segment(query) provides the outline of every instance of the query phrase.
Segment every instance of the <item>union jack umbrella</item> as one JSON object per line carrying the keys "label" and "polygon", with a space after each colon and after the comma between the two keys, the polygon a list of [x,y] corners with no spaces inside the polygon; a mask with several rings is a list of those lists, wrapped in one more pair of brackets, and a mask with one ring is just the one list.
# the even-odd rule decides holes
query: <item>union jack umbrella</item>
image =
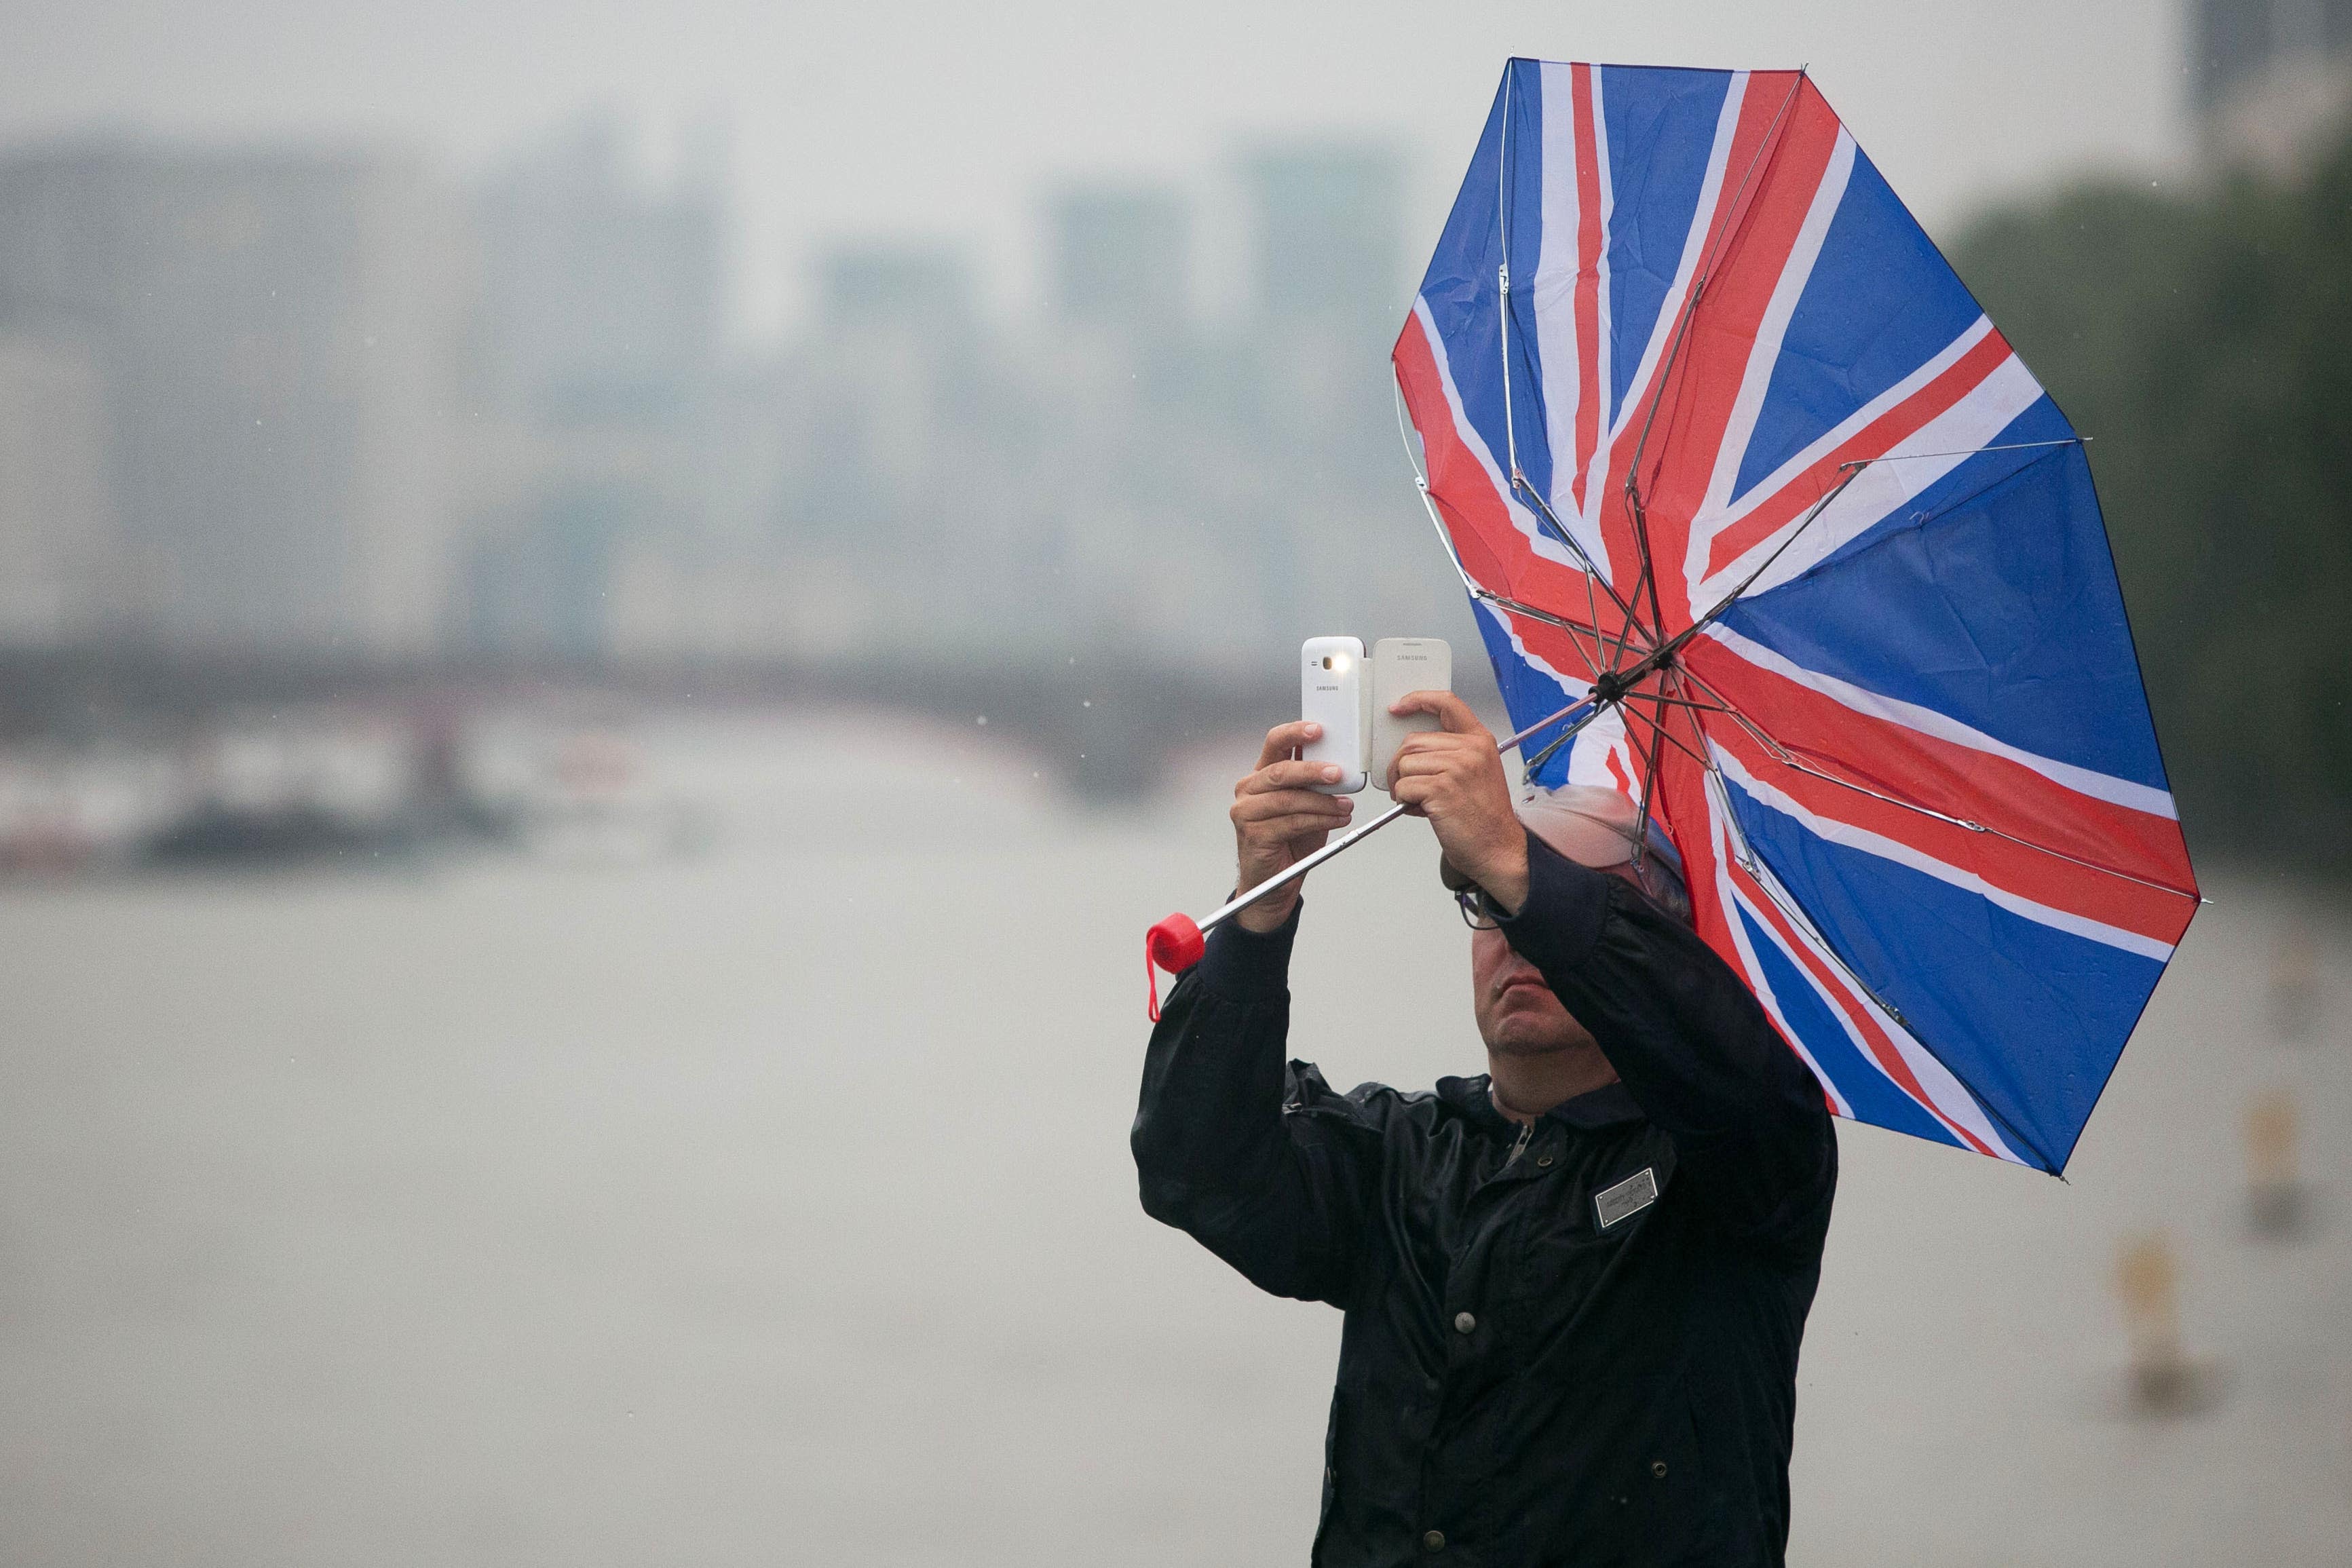
{"label": "union jack umbrella", "polygon": [[1805,75],[1512,61],[1392,359],[1423,459],[1424,499],[1467,589],[1534,782],[1609,784],[1635,797],[1681,853],[1700,933],[1745,978],[1841,1114],[2053,1172],[2061,1171],[2198,901],[2082,442]]}

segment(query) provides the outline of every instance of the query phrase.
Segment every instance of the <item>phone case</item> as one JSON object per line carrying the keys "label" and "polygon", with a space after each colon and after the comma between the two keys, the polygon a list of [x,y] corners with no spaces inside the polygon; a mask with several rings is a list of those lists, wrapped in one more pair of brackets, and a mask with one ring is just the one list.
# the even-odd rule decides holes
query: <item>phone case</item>
{"label": "phone case", "polygon": [[1370,655],[1369,781],[1386,791],[1390,768],[1406,735],[1442,728],[1434,716],[1418,714],[1399,717],[1389,714],[1389,704],[1412,692],[1423,690],[1451,691],[1451,655],[1449,643],[1435,638],[1384,638],[1376,643]]}

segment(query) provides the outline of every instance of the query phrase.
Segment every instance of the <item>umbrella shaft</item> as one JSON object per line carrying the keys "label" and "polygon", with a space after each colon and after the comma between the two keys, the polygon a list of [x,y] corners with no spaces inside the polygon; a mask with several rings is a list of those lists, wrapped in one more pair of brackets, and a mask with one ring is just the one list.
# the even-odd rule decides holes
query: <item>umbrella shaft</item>
{"label": "umbrella shaft", "polygon": [[1205,934],[1242,910],[1303,876],[1307,872],[1406,813],[1408,807],[1399,803],[1368,822],[1295,862],[1282,872],[1239,894],[1199,922],[1199,929]]}

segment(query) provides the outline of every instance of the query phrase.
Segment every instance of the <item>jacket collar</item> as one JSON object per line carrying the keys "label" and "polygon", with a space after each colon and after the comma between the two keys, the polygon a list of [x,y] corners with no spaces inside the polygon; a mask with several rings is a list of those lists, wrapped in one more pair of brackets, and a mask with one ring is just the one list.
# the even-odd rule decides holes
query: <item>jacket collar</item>
{"label": "jacket collar", "polygon": [[[1556,1120],[1583,1131],[1643,1120],[1643,1114],[1621,1081],[1565,1101],[1546,1113],[1541,1121]],[[1480,1074],[1467,1078],[1449,1077],[1438,1079],[1435,1088],[1439,1098],[1490,1131],[1515,1136],[1516,1124],[1496,1109],[1490,1097],[1491,1075]]]}

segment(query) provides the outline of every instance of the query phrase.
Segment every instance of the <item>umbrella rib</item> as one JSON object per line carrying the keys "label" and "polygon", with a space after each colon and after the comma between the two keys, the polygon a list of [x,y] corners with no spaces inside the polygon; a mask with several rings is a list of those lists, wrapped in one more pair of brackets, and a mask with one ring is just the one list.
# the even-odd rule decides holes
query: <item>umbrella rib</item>
{"label": "umbrella rib", "polygon": [[[1589,579],[1598,579],[1600,573],[1589,556],[1559,520],[1549,505],[1525,478],[1517,450],[1511,374],[1511,298],[1509,217],[1509,131],[1516,96],[1517,66],[1514,61],[1506,67],[1505,100],[1497,162],[1497,230],[1502,256],[1497,274],[1498,343],[1510,487],[1529,500],[1554,536],[1580,559]],[[1629,622],[1634,618],[1631,607],[1621,600],[1617,606]],[[1530,376],[1530,383],[1539,399],[1542,392]]]}
{"label": "umbrella rib", "polygon": [[[1641,716],[1650,723],[1652,735],[1641,790],[1637,802],[1637,833],[1634,843],[1633,865],[1638,875],[1643,866],[1648,841],[1648,825],[1665,728],[1662,713]],[[1627,711],[1633,712],[1633,703],[1642,699],[1633,695],[1625,704]],[[1670,675],[1670,671],[1661,671],[1661,685]]]}
{"label": "umbrella rib", "polygon": [[[1676,666],[1675,654],[1729,607],[1745,587],[1735,591],[1706,616],[1653,649],[1633,664],[1612,670],[1609,677],[1618,689],[1610,695],[1612,701],[1654,671]],[[1818,502],[1780,549],[1783,549],[1840,494],[1867,463],[1859,461],[1844,465],[1845,477]],[[1619,650],[1621,657],[1624,644],[1621,640]],[[1751,584],[1756,578],[1752,573],[1748,581]]]}
{"label": "umbrella rib", "polygon": [[1508,749],[1530,737],[1535,731],[1581,707],[1588,710],[1550,741],[1524,766],[1523,778],[1528,777],[1562,746],[1571,740],[1607,711],[1610,705],[1594,701],[1590,695],[1539,721],[1499,744],[1498,749]]}
{"label": "umbrella rib", "polygon": [[1841,478],[1818,501],[1754,570],[1675,641],[1685,643],[1706,626],[1719,619],[1861,475],[1875,459],[1858,459],[1841,465]]}
{"label": "umbrella rib", "polygon": [[[1421,497],[1443,549],[1465,590],[1474,599],[1481,599],[1554,624],[1570,632],[1570,643],[1595,679],[1604,666],[1603,646],[1605,635],[1598,627],[1597,603],[1592,600],[1591,588],[1599,576],[1580,547],[1554,525],[1569,547],[1584,562],[1588,603],[1593,623],[1585,626],[1493,592],[1475,581],[1463,566],[1425,473],[1412,445],[1401,382],[1392,377],[1392,392],[1401,439]],[[1593,653],[1589,656],[1574,635],[1581,630],[1592,638]]]}
{"label": "umbrella rib", "polygon": [[1639,698],[1626,699],[1625,711],[1651,727],[1654,735],[1702,765],[1706,765],[1707,760],[1701,753],[1674,735],[1662,717],[1638,712],[1631,705],[1635,699],[1660,705],[1697,706],[1682,704],[1681,700],[1656,695],[1645,695]]}
{"label": "umbrella rib", "polygon": [[[1564,732],[1551,740],[1531,756],[1524,756],[1522,763],[1522,783],[1532,784],[1536,773],[1566,744],[1580,732],[1582,726],[1576,730]],[[1591,716],[1596,718],[1614,704],[1596,703]]]}
{"label": "umbrella rib", "polygon": [[[1670,697],[1655,692],[1603,703],[1602,707],[1616,706],[1621,712],[1649,725],[1666,742],[1704,765],[1706,759],[1686,744],[1676,737],[1653,716],[1641,713],[1631,705],[1637,700],[1661,705],[1671,705],[1701,711],[1722,711],[1682,698]],[[1561,740],[1555,739],[1526,765],[1526,772],[1530,775],[1557,750]]]}
{"label": "umbrella rib", "polygon": [[2172,895],[2196,899],[2199,894],[2112,867],[1975,821],[1959,817],[1830,772],[1808,763],[1694,674],[1690,678],[1724,706],[1715,709],[1733,720],[1784,767],[1895,807],[1923,815],[1970,832],[1989,835],[2086,869]]}
{"label": "umbrella rib", "polygon": [[[1507,65],[1496,180],[1497,233],[1503,256],[1497,271],[1498,348],[1502,382],[1509,486],[1530,503],[1551,534],[1580,560],[1588,578],[1588,599],[1595,580],[1615,603],[1625,623],[1614,654],[1605,661],[1612,668],[1620,661],[1639,618],[1631,603],[1619,596],[1580,545],[1559,519],[1552,507],[1525,477],[1517,451],[1510,357],[1512,333],[1509,217],[1509,182],[1510,127],[1517,93],[1517,62]],[[1654,586],[1651,592],[1653,622],[1662,627]],[[1654,647],[1659,637],[1645,633],[1644,646]],[[1647,542],[1643,542],[1644,575],[1647,571]],[[1542,389],[1529,379],[1538,399]],[[1633,598],[1642,596],[1639,584]]]}
{"label": "umbrella rib", "polygon": [[1999,444],[1969,448],[1934,452],[1881,454],[1870,462],[1903,461],[1968,456],[1988,453],[2089,444],[2091,437],[2078,435],[2067,438],[2035,442]]}
{"label": "umbrella rib", "polygon": [[[1840,465],[1841,479],[1826,492],[1783,538],[1768,557],[1706,613],[1669,642],[1664,651],[1670,655],[1725,614],[1868,467],[1886,457],[1854,459]],[[2039,458],[1949,503],[1937,514],[1920,514],[1911,526],[1920,527],[1999,486],[2042,460]],[[2014,444],[2015,447],[2076,444],[2072,441],[2048,444]],[[2007,450],[2012,447],[1990,447],[1973,450]]]}
{"label": "umbrella rib", "polygon": [[[1521,492],[1550,533],[1576,556],[1588,580],[1588,598],[1595,582],[1608,595],[1623,618],[1627,635],[1640,625],[1638,614],[1626,599],[1620,597],[1598,569],[1588,553],[1559,520],[1554,510],[1515,467],[1510,480],[1514,489]],[[1643,627],[1645,645],[1654,646],[1655,640]],[[1621,640],[1618,654],[1622,657],[1623,643]],[[1634,595],[1640,596],[1638,584]]]}
{"label": "umbrella rib", "polygon": [[1503,385],[1503,408],[1506,422],[1507,456],[1515,486],[1519,474],[1510,376],[1510,297],[1509,179],[1510,130],[1517,92],[1517,61],[1507,61],[1504,82],[1504,100],[1496,170],[1497,230],[1502,256],[1498,271],[1498,349]]}
{"label": "umbrella rib", "polygon": [[[2030,460],[2005,474],[1990,478],[1975,489],[1945,503],[1935,511],[1913,514],[1904,529],[1892,531],[1857,551],[1857,555],[1879,547],[1897,532],[1915,531],[1937,522],[1956,510],[2016,479],[2056,454],[2049,453]],[[2019,450],[2037,446],[2076,446],[2084,444],[2088,439],[2079,437],[2059,442],[2026,444],[1973,449],[1977,451]],[[1832,562],[1824,559],[1790,580],[1791,583],[1801,580]],[[1863,461],[1866,464],[1894,460],[1890,455]],[[1718,614],[1729,607],[1728,601],[1715,612]],[[1748,585],[1745,584],[1734,593],[1735,600]]]}
{"label": "umbrella rib", "polygon": [[1685,696],[1670,695],[1661,693],[1651,695],[1648,699],[1655,704],[1680,708],[1698,713],[1722,713],[1728,714],[1729,710],[1717,704],[1702,702]]}
{"label": "umbrella rib", "polygon": [[1597,652],[1606,635],[1595,626],[1563,617],[1481,587],[1474,587],[1471,591],[1474,597],[1498,607],[1556,627],[1570,633],[1570,643],[1586,664],[1589,674],[1596,681],[1603,669],[1577,640],[1575,634],[1580,632],[1592,639]]}

